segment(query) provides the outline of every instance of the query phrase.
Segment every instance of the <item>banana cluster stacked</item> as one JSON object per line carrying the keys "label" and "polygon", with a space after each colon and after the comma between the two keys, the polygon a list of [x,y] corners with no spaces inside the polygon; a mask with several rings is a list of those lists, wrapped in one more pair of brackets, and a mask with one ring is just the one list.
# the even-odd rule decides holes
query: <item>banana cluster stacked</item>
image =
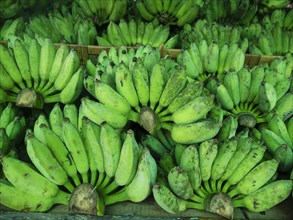
{"label": "banana cluster stacked", "polygon": [[222,80],[226,72],[237,72],[244,67],[245,59],[245,53],[241,47],[236,43],[232,41],[230,45],[226,44],[222,45],[216,42],[211,42],[209,45],[206,40],[201,40],[198,44],[194,43],[191,43],[189,48],[180,52],[177,57],[177,61],[181,66],[185,66],[188,77],[199,80],[204,81],[211,76]]}
{"label": "banana cluster stacked", "polygon": [[218,43],[221,49],[227,43],[229,47],[236,43],[239,44],[245,53],[247,51],[249,44],[248,40],[241,36],[243,27],[241,26],[233,26],[218,24],[220,23],[210,22],[206,19],[200,19],[192,25],[188,24],[184,26],[182,31],[180,32],[181,48],[189,48],[190,43],[194,43],[199,44],[202,40],[206,40],[209,45],[213,42]]}
{"label": "banana cluster stacked", "polygon": [[176,1],[170,0],[159,0],[155,1],[149,0],[138,0],[136,2],[136,6],[141,17],[148,21],[158,20],[160,23],[181,26],[185,25],[184,24],[193,22],[196,17],[199,16],[199,13],[204,1],[200,0],[174,0]]}
{"label": "banana cluster stacked", "polygon": [[23,140],[26,128],[26,121],[24,117],[19,110],[14,104],[10,103],[6,104],[8,105],[2,104],[0,104],[0,155],[4,155],[12,153],[9,151],[15,151],[14,147],[18,146]]}
{"label": "banana cluster stacked", "polygon": [[279,162],[275,159],[264,160],[265,147],[261,142],[251,137],[247,129],[240,132],[235,136],[220,142],[216,139],[212,139],[202,142],[197,145],[188,145],[176,144],[173,157],[169,155],[169,159],[162,157],[159,163],[157,181],[152,190],[155,201],[167,212],[175,214],[180,213],[188,209],[192,209],[203,210],[219,214],[229,219],[233,219],[233,212],[234,208],[243,207],[252,212],[261,212],[267,210],[286,199],[291,194],[292,186],[292,180],[276,180]]}
{"label": "banana cluster stacked", "polygon": [[90,18],[94,21],[95,24],[100,25],[113,21],[116,22],[123,18],[126,12],[127,8],[127,0],[108,0],[106,4],[104,0],[74,0],[74,3],[78,5],[80,8],[83,15]]}
{"label": "banana cluster stacked", "polygon": [[280,9],[276,9],[270,14],[263,17],[260,22],[263,27],[267,29],[270,29],[275,25],[282,27],[284,30],[288,30],[289,31],[293,29],[292,18],[293,20],[293,12],[292,10],[288,10],[288,11]]}
{"label": "banana cluster stacked", "polygon": [[83,87],[83,80],[85,68],[80,66],[80,57],[75,49],[70,50],[68,46],[63,43],[57,50],[51,40],[47,38],[43,38],[33,39],[28,37],[23,40],[17,37],[11,37],[8,43],[8,47],[0,44],[0,63],[1,85],[0,83],[1,98],[0,103],[11,102],[15,102],[19,106],[42,108],[44,103],[60,102],[65,103],[71,103],[79,96]]}
{"label": "banana cluster stacked", "polygon": [[204,13],[208,21],[227,22],[239,24],[249,24],[255,17],[257,13],[259,8],[258,3],[257,1],[243,0],[225,1],[227,0],[210,0],[205,2],[205,5],[206,9]]}
{"label": "banana cluster stacked", "polygon": [[7,20],[5,19],[14,18],[12,17],[23,15],[24,13],[35,9],[38,8],[38,10],[42,10],[47,7],[48,7],[50,2],[45,0],[35,1],[37,0],[28,0],[24,1],[18,0],[2,0],[0,3],[0,19]]}
{"label": "banana cluster stacked", "polygon": [[[47,211],[55,204],[69,205],[69,200],[74,194],[74,190],[82,184],[90,184],[99,195],[96,202],[97,212],[92,214],[103,215],[106,205],[124,201],[140,202],[150,195],[157,173],[157,167],[156,162],[148,150],[138,144],[132,130],[123,131],[115,129],[108,124],[97,125],[85,117],[81,117],[78,107],[73,104],[66,104],[63,109],[56,103],[47,118],[44,114],[40,114],[33,128],[26,131],[25,141],[27,154],[35,168],[20,160],[7,156],[1,158],[4,175],[9,182],[1,182],[1,202],[8,207],[18,210],[41,211]],[[16,201],[14,198],[16,192],[19,197]]]}
{"label": "banana cluster stacked", "polygon": [[267,14],[271,12],[272,10],[277,9],[282,9],[286,7],[290,4],[291,1],[289,0],[262,0],[260,1],[259,2],[259,13],[262,14]]}
{"label": "banana cluster stacked", "polygon": [[217,99],[221,104],[224,109],[229,111],[233,114],[238,116],[239,125],[252,128],[259,123],[265,122],[271,118],[273,112],[281,117],[285,122],[292,114],[292,105],[286,105],[283,103],[292,103],[292,95],[290,89],[292,82],[292,56],[287,56],[289,59],[276,59],[269,65],[262,65],[256,66],[251,69],[243,68],[237,72],[228,72],[214,90],[216,94]]}
{"label": "banana cluster stacked", "polygon": [[136,21],[132,18],[128,23],[123,19],[121,19],[118,25],[113,22],[110,22],[107,28],[107,32],[102,34],[102,36],[97,36],[98,45],[103,46],[130,46],[145,45],[149,45],[155,47],[159,47],[162,43],[167,48],[172,48],[176,45],[177,41],[178,35],[173,35],[175,36],[170,37],[170,27],[162,25],[156,25],[152,22]]}
{"label": "banana cluster stacked", "polygon": [[8,40],[10,35],[14,35],[15,36],[19,35],[23,35],[25,28],[25,20],[23,17],[19,17],[14,19],[9,19],[5,21],[2,25],[0,29],[0,40],[4,40],[6,41]]}

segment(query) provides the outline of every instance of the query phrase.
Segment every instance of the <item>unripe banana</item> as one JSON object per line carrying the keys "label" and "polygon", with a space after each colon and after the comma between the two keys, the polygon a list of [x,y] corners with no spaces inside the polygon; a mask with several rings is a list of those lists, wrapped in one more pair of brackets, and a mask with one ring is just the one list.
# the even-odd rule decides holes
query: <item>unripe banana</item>
{"label": "unripe banana", "polygon": [[204,63],[205,71],[207,71],[209,73],[216,73],[218,69],[219,54],[220,52],[219,47],[217,43],[213,43],[209,45],[208,48],[207,52],[205,56]]}
{"label": "unripe banana", "polygon": [[49,115],[49,121],[50,127],[58,136],[62,141],[63,139],[63,131],[62,133],[63,127],[63,113],[62,111],[59,103],[55,103]]}
{"label": "unripe banana", "polygon": [[[15,187],[10,184],[0,181],[0,188],[1,200],[0,198],[1,204],[2,204],[9,208],[16,210],[21,211],[25,210],[29,212],[45,212],[50,210],[55,204],[59,204],[68,205],[70,197],[70,194],[64,192],[60,190],[59,191],[54,197],[44,198],[42,194],[38,194],[38,195],[25,191],[22,189]],[[19,196],[17,197],[19,198],[15,199],[15,195]]]}
{"label": "unripe banana", "polygon": [[247,100],[249,93],[251,82],[251,75],[250,71],[246,68],[241,68],[237,73],[239,82],[238,82],[240,94],[240,102],[245,102]]}
{"label": "unripe banana", "polygon": [[121,63],[120,63],[117,69],[115,76],[116,88],[117,92],[123,96],[133,108],[135,108],[139,113],[139,102],[137,94],[135,88],[132,75],[128,68],[127,68],[125,64]]}
{"label": "unripe banana", "polygon": [[256,143],[255,142],[256,145],[253,149],[252,147],[250,151],[247,155],[241,162],[230,177],[227,180],[222,190],[223,192],[227,192],[227,191],[231,185],[236,185],[246,174],[250,172],[250,170],[254,167],[260,162],[263,157],[265,151],[265,147]]}
{"label": "unripe banana", "polygon": [[231,72],[229,71],[225,76],[223,82],[223,84],[227,90],[229,94],[229,95],[232,99],[235,106],[237,106],[239,104],[240,100],[240,96],[239,81],[238,76],[236,72]]}
{"label": "unripe banana", "polygon": [[110,126],[108,123],[103,123],[101,124],[100,143],[102,148],[104,159],[104,166],[106,174],[111,177],[114,176],[119,162],[119,158],[121,153],[121,149],[122,145],[120,137],[119,131]]}
{"label": "unripe banana", "polygon": [[18,67],[15,61],[13,56],[9,50],[8,49],[8,48],[1,44],[0,47],[0,62],[9,75],[13,80],[20,88],[24,88],[26,87],[23,82],[22,76]]}
{"label": "unripe banana", "polygon": [[94,88],[95,93],[95,97],[102,103],[114,109],[116,109],[123,113],[127,114],[130,110],[131,107],[130,106],[126,99],[117,92],[110,86],[102,81],[96,80],[95,83],[95,90]]}
{"label": "unripe banana", "polygon": [[260,86],[259,91],[259,109],[264,112],[270,112],[276,106],[277,100],[277,96],[276,92],[274,88],[271,84],[264,81],[263,81]]}
{"label": "unripe banana", "polygon": [[147,134],[143,137],[142,136],[141,144],[146,148],[148,148],[154,157],[159,159],[160,158],[165,154],[167,153],[167,148],[156,138],[153,135]]}
{"label": "unripe banana", "polygon": [[176,142],[184,144],[190,144],[199,143],[212,138],[216,136],[216,135],[219,131],[221,126],[221,123],[215,121],[215,120],[208,119],[204,119],[193,123],[185,124],[179,124],[171,125],[166,123],[162,123],[162,128],[164,128],[170,131],[172,137]]}
{"label": "unripe banana", "polygon": [[259,90],[260,85],[264,78],[265,74],[264,67],[262,66],[255,66],[255,67],[251,69],[251,83],[249,91],[249,94],[247,100],[249,102],[254,101],[252,100],[256,97]]}
{"label": "unripe banana", "polygon": [[221,84],[217,87],[217,91],[216,96],[219,103],[220,101],[221,106],[225,109],[227,110],[231,110],[234,106],[234,104],[233,100],[228,91],[226,87],[222,84]]}
{"label": "unripe banana", "polygon": [[115,180],[118,185],[123,186],[128,184],[131,182],[137,171],[137,167],[140,155],[141,155],[141,151],[136,141],[134,136],[134,132],[132,130],[128,130],[124,141],[121,148],[121,151],[119,160],[115,174]]}
{"label": "unripe banana", "polygon": [[229,192],[228,193],[229,197],[232,198],[237,194],[241,194],[248,195],[254,192],[260,188],[266,183],[269,181],[272,176],[276,173],[278,166],[279,162],[275,159],[271,159],[263,162],[259,164],[254,168],[242,179],[238,183],[234,189]]}
{"label": "unripe banana", "polygon": [[176,97],[169,105],[166,109],[159,114],[159,116],[164,116],[171,113],[171,114],[178,110],[180,108],[187,103],[193,99],[191,98],[195,98],[197,97],[201,94],[203,90],[203,86],[202,82],[198,81],[194,81],[192,82],[188,82],[186,86]]}
{"label": "unripe banana", "polygon": [[83,183],[87,183],[88,181],[88,176],[89,164],[87,155],[83,140],[79,132],[77,127],[76,127],[70,122],[68,118],[64,118],[63,121],[63,134],[64,142],[72,157],[76,166],[77,170],[81,175],[82,177]]}
{"label": "unripe banana", "polygon": [[[249,211],[254,212],[260,212],[265,211],[275,206],[283,201],[287,198],[288,198],[291,193],[292,189],[292,180],[277,180],[261,188],[253,193],[250,194],[238,199],[233,200],[233,204],[234,208],[243,207],[247,208]],[[275,196],[270,196],[273,195]]]}
{"label": "unripe banana", "polygon": [[184,69],[180,68],[181,69],[174,70],[170,77],[167,81],[163,91],[160,98],[158,107],[155,110],[156,113],[159,113],[163,108],[168,106],[175,97],[185,88],[187,81],[187,77],[186,72]]}
{"label": "unripe banana", "polygon": [[116,128],[123,128],[126,124],[128,120],[129,115],[126,115],[110,107],[97,102],[91,100],[87,97],[86,97],[81,100],[82,112],[82,114],[88,118],[92,121],[100,125],[104,121],[108,123],[112,126]]}
{"label": "unripe banana", "polygon": [[208,96],[199,96],[188,102],[180,108],[173,113],[173,114],[169,116],[165,116],[160,118],[161,121],[172,121],[177,124],[185,124],[195,122],[205,117],[208,112],[214,107],[214,97],[215,96],[212,95]]}
{"label": "unripe banana", "polygon": [[9,181],[9,182],[22,191],[38,196],[38,195],[42,195],[43,199],[54,197],[58,194],[59,190],[58,186],[51,182],[39,173],[33,168],[29,164],[17,159],[6,156],[4,156],[1,161],[3,170],[5,176]]}

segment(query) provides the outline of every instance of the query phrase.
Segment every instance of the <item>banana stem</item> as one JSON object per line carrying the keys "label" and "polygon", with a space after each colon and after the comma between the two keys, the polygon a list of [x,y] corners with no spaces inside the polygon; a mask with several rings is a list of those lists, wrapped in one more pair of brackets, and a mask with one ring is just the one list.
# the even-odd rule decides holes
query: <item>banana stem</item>
{"label": "banana stem", "polygon": [[217,186],[217,191],[221,191],[223,181],[221,178],[219,181],[218,179]]}
{"label": "banana stem", "polygon": [[41,91],[45,85],[46,83],[46,81],[42,80],[41,80],[39,85],[37,89],[37,91]]}
{"label": "banana stem", "polygon": [[171,132],[173,127],[171,123],[169,123],[163,122],[161,125],[161,127],[165,129],[170,131]]}
{"label": "banana stem", "polygon": [[46,96],[47,96],[55,92],[56,90],[54,86],[49,89],[43,92],[43,95]]}
{"label": "banana stem", "polygon": [[126,189],[125,188],[124,186],[121,190],[116,193],[108,195],[107,195],[104,197],[105,205],[109,205],[114,204],[119,202],[123,202],[129,200]]}
{"label": "banana stem", "polygon": [[81,183],[79,178],[77,174],[73,176],[70,177],[73,179],[74,183],[75,186],[79,186]]}
{"label": "banana stem", "polygon": [[41,93],[45,93],[48,89],[51,89],[52,83],[53,82],[48,81],[46,85],[42,88],[40,90]]}
{"label": "banana stem", "polygon": [[48,96],[44,96],[44,101],[45,103],[49,103],[60,102],[60,93],[59,93],[52,95]]}
{"label": "banana stem", "polygon": [[195,202],[203,203],[204,202],[204,198],[201,197],[196,195],[195,193],[190,199]]}
{"label": "banana stem", "polygon": [[98,190],[101,190],[105,188],[110,182],[112,178],[109,176],[107,174],[103,181],[98,188]]}
{"label": "banana stem", "polygon": [[90,184],[93,186],[95,186],[97,179],[97,170],[91,170],[91,175]]}
{"label": "banana stem", "polygon": [[89,182],[88,177],[88,173],[86,172],[87,173],[83,173],[81,174],[82,178],[82,182],[84,183],[88,183]]}
{"label": "banana stem", "polygon": [[155,134],[164,146],[168,148],[170,150],[172,150],[173,149],[171,145],[168,141],[162,130],[163,129],[158,129],[155,133]]}
{"label": "banana stem", "polygon": [[75,187],[70,183],[72,182],[68,181],[64,184],[64,186],[69,192],[73,192],[73,191]]}
{"label": "banana stem", "polygon": [[227,181],[222,190],[222,192],[226,193],[230,186],[230,185]]}
{"label": "banana stem", "polygon": [[235,188],[228,193],[227,194],[230,198],[234,198],[233,197],[239,194],[237,188]]}
{"label": "banana stem", "polygon": [[172,116],[173,115],[166,115],[168,116],[164,116],[160,117],[160,120],[163,121],[173,121]]}
{"label": "banana stem", "polygon": [[186,201],[185,205],[186,203],[186,208],[200,210],[204,210],[204,206],[203,203],[199,203],[187,201]]}
{"label": "banana stem", "polygon": [[128,114],[128,120],[132,121],[137,123],[139,120],[139,113],[136,112],[132,110],[130,110],[130,112]]}
{"label": "banana stem", "polygon": [[217,180],[211,179],[211,188],[213,192],[217,192],[216,181]]}
{"label": "banana stem", "polygon": [[104,188],[101,192],[103,195],[107,195],[114,191],[115,190],[121,186],[117,184],[115,180],[113,180],[109,185]]}
{"label": "banana stem", "polygon": [[207,180],[205,181],[204,182],[204,187],[209,194],[210,192],[211,194],[212,190],[209,184],[208,180]]}
{"label": "banana stem", "polygon": [[98,181],[97,179],[96,187],[99,188],[105,177],[105,172],[101,172],[103,173],[99,172]]}
{"label": "banana stem", "polygon": [[244,200],[243,199],[239,199],[237,200],[232,200],[233,206],[234,208],[245,207]]}
{"label": "banana stem", "polygon": [[199,188],[199,189],[194,192],[198,193],[196,194],[203,198],[204,198],[208,195],[206,193],[202,191],[202,187]]}
{"label": "banana stem", "polygon": [[69,203],[69,199],[70,201],[71,194],[65,192],[61,190],[59,190],[59,191],[55,197],[53,198],[54,202],[54,203],[58,204],[62,204],[67,206]]}
{"label": "banana stem", "polygon": [[7,102],[16,102],[17,98],[17,96],[15,95],[16,96],[7,94],[6,97]]}

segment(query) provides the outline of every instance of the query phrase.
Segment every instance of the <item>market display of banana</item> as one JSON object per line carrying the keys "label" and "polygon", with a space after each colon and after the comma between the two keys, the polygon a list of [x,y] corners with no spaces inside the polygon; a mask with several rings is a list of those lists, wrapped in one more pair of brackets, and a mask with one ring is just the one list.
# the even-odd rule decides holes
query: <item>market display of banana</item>
{"label": "market display of banana", "polygon": [[157,25],[152,22],[136,21],[132,18],[128,23],[124,19],[120,19],[119,25],[113,22],[110,22],[105,33],[102,33],[102,36],[97,36],[98,45],[103,46],[130,46],[145,45],[149,45],[155,47],[160,47],[163,43],[166,48],[171,48],[175,47],[176,43],[177,43],[178,35],[170,36],[170,27],[162,25],[163,24]]}
{"label": "market display of banana", "polygon": [[[79,55],[75,49],[69,49],[68,45],[63,44],[57,49],[53,43],[49,38],[41,38],[35,39],[27,37],[23,40],[18,37],[10,37],[7,48],[1,44],[0,47],[1,52],[0,59],[1,88],[6,95],[0,103],[11,102],[15,102],[17,106],[43,108],[44,103],[60,102],[65,103],[72,103],[78,98],[83,88],[83,77],[85,72],[85,68],[80,66],[80,60]],[[2,82],[2,76],[4,80]]]}
{"label": "market display of banana", "polygon": [[184,1],[180,0],[176,1],[166,0],[159,0],[154,2],[150,0],[143,1],[141,0],[136,1],[136,6],[138,10],[139,14],[143,19],[147,21],[151,21],[156,20],[163,24],[168,24],[172,25],[183,26],[184,24],[193,22],[199,15],[200,11],[204,4],[204,1],[200,0],[190,0]]}
{"label": "market display of banana", "polygon": [[[202,142],[197,145],[176,146],[175,156],[177,162],[167,171],[162,172],[166,176],[165,181],[157,182],[153,187],[153,195],[155,200],[161,208],[170,213],[177,214],[189,209],[203,210],[213,212],[229,219],[233,218],[233,209],[243,207],[253,212],[265,211],[288,198],[292,189],[292,180],[277,180],[269,182],[272,177],[276,174],[279,163],[278,159],[264,159],[265,148],[263,144],[256,139],[250,137],[247,132],[244,132],[231,138],[219,142],[214,139]],[[278,198],[270,201],[266,201],[260,192],[271,192],[273,186],[277,187],[281,190],[276,191]],[[259,206],[253,206],[250,202],[256,198],[259,202]],[[225,208],[220,208],[218,204],[225,204]],[[252,146],[247,146],[248,141]]]}
{"label": "market display of banana", "polygon": [[1,0],[0,7],[0,203],[10,209],[33,212],[47,212],[57,204],[64,205],[69,213],[104,216],[108,206],[126,201],[140,203],[149,197],[166,212],[177,214],[193,209],[216,214],[227,219],[233,219],[233,214],[238,208],[253,212],[266,212],[292,196],[293,154],[293,101],[292,10],[287,0],[236,1],[168,0],[121,0],[97,1],[85,0],[42,1],[38,7],[35,0],[23,1]]}

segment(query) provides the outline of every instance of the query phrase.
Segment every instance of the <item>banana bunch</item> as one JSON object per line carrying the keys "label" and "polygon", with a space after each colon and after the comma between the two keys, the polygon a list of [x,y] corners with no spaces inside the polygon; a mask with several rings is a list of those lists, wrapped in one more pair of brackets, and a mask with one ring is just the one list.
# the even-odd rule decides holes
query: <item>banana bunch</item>
{"label": "banana bunch", "polygon": [[24,1],[18,0],[2,0],[0,3],[0,19],[3,20],[9,19],[17,16],[21,16],[27,14],[32,11],[33,11],[37,8],[39,10],[43,10],[51,3],[45,0],[35,1],[37,0],[28,0]]}
{"label": "banana bunch", "polygon": [[[30,164],[15,158],[6,155],[1,158],[1,163],[5,179],[1,179],[0,184],[0,203],[4,205],[9,208],[21,211],[40,212],[44,212],[49,210],[52,206],[56,204],[60,204],[67,205],[69,201],[70,197],[69,193],[62,190],[54,183],[49,180],[44,176]],[[49,155],[44,155],[44,159],[41,163],[45,162],[46,164]],[[57,174],[53,175],[57,177]]]}
{"label": "banana bunch", "polygon": [[238,44],[242,48],[244,53],[247,51],[249,44],[248,40],[241,36],[242,31],[243,27],[238,25],[231,26],[218,23],[214,22],[208,22],[207,19],[200,19],[192,25],[188,24],[184,25],[183,29],[179,34],[181,42],[181,48],[189,48],[190,44],[193,43],[200,44],[201,41],[205,40],[207,43],[209,45],[214,42],[218,44],[221,49],[225,45],[231,46],[234,44]]}
{"label": "banana bunch", "polygon": [[11,150],[22,142],[24,137],[26,126],[26,121],[24,117],[21,113],[19,109],[13,104],[11,103],[6,104],[1,104],[0,107],[0,137],[1,135],[0,141],[1,145],[0,146],[0,151],[1,155],[6,155],[7,153],[8,155]]}
{"label": "banana bunch", "polygon": [[247,38],[250,43],[247,48],[248,50],[249,46],[250,45],[256,42],[257,42],[260,37],[261,33],[262,34],[264,26],[259,22],[256,22],[242,27],[241,32],[241,39],[243,39]]}
{"label": "banana bunch", "polygon": [[266,123],[266,125],[259,128],[261,134],[261,138],[264,142],[266,144],[268,152],[275,158],[280,162],[278,169],[281,172],[285,172],[289,173],[292,169],[293,165],[293,151],[292,153],[293,148],[292,135],[288,132],[292,132],[292,126],[293,120],[291,116],[287,123],[283,121],[281,117],[275,114],[270,121]]}
{"label": "banana bunch", "polygon": [[57,31],[49,19],[49,17],[44,14],[38,14],[36,15],[31,16],[28,18],[28,22],[25,25],[25,30],[24,32],[32,38],[39,37],[47,38],[51,39],[54,43],[61,42],[62,38],[62,36],[59,31],[58,31],[60,27],[59,26]]}
{"label": "banana bunch", "polygon": [[258,1],[242,0],[227,1],[223,0],[208,0],[210,1],[205,1],[205,5],[204,6],[206,9],[203,13],[207,20],[210,21],[225,22],[239,24],[248,24],[255,18],[259,8]]}
{"label": "banana bunch", "polygon": [[292,99],[292,95],[289,91],[292,81],[292,57],[287,55],[287,59],[276,59],[269,65],[262,65],[256,66],[251,69],[245,68],[240,69],[238,72],[227,72],[222,81],[214,85],[213,92],[214,90],[218,101],[221,104],[222,108],[228,111],[235,116],[237,116],[239,125],[250,128],[254,128],[256,124],[262,123],[271,120],[273,112],[281,116],[283,120],[285,120],[292,115],[292,105],[290,105]]}
{"label": "banana bunch", "polygon": [[292,21],[293,17],[293,13],[292,10],[288,10],[288,11],[280,9],[275,9],[272,13],[264,16],[260,22],[266,29],[272,29],[272,27],[276,25],[284,29],[284,30],[291,31],[293,28]]}
{"label": "banana bunch", "polygon": [[268,14],[272,12],[272,10],[278,9],[282,9],[286,8],[289,5],[291,1],[289,0],[261,0],[258,2],[259,6],[259,13],[262,14]]}
{"label": "banana bunch", "polygon": [[[251,137],[248,132],[245,130],[238,133],[233,137],[220,142],[215,139],[211,139],[200,143],[196,145],[185,145],[177,144],[175,148],[175,153],[173,162],[164,159],[164,163],[159,163],[163,170],[152,190],[155,201],[167,212],[175,214],[191,209],[203,210],[215,213],[232,220],[234,208],[241,207],[247,208],[252,212],[261,212],[269,209],[286,199],[291,194],[292,188],[292,180],[276,180],[276,174],[279,163],[276,159],[272,159],[268,160],[264,159],[265,148],[260,141]],[[278,187],[279,190],[268,197],[269,193],[273,190],[273,186]],[[259,201],[256,206],[251,205],[255,200]],[[167,166],[170,170],[165,170]]]}
{"label": "banana bunch", "polygon": [[[134,56],[129,64],[121,62],[115,67],[113,76],[111,83],[101,79],[105,72],[98,70],[91,64],[93,70],[92,73],[98,72],[95,76],[87,76],[84,83],[86,88],[99,102],[92,101],[88,98],[82,99],[82,105],[87,106],[87,103],[95,104],[95,108],[85,107],[85,109],[91,109],[91,111],[85,110],[87,117],[99,125],[105,120],[113,126],[117,128],[125,126],[128,120],[138,123],[147,131],[151,134],[160,137],[161,142],[163,139],[161,128],[169,130],[172,138],[176,142],[198,142],[213,137],[219,131],[222,118],[221,115],[223,113],[220,108],[214,108],[214,95],[211,95],[209,91],[204,89],[202,83],[188,78],[185,69],[169,59],[160,59],[159,53],[156,48],[141,58]],[[104,116],[103,109],[116,110],[112,115]],[[139,53],[149,47],[140,47],[135,54]],[[113,115],[117,115],[117,109],[123,117],[120,116],[118,121]],[[102,56],[103,59],[107,59],[106,55],[99,55],[98,59]],[[211,118],[204,118],[210,113]],[[119,55],[120,47],[118,50],[118,61]],[[198,132],[201,127],[205,128]],[[190,135],[186,135],[186,130]],[[110,50],[108,56],[110,57]]]}
{"label": "banana bunch", "polygon": [[176,43],[177,43],[178,35],[173,35],[175,36],[170,37],[170,27],[162,25],[156,25],[152,22],[136,21],[132,18],[128,23],[124,19],[120,19],[119,24],[113,23],[115,22],[110,22],[107,27],[107,32],[102,34],[102,36],[97,36],[97,41],[99,46],[130,46],[145,45],[149,45],[153,47],[160,47],[163,43],[166,48],[171,48],[175,47]]}
{"label": "banana bunch", "polygon": [[51,40],[47,38],[42,38],[34,39],[27,37],[23,40],[18,37],[10,37],[7,47],[0,45],[0,70],[1,80],[0,87],[3,94],[1,97],[0,102],[16,102],[17,107],[18,106],[42,108],[44,103],[60,102],[65,103],[70,103],[76,100],[80,94],[83,88],[83,81],[85,68],[80,66],[80,59],[76,50],[70,49],[67,45],[63,44],[57,49]]}
{"label": "banana bunch", "polygon": [[203,40],[198,43],[191,43],[189,48],[182,51],[178,54],[177,58],[177,62],[182,66],[186,67],[187,76],[193,79],[204,81],[211,76],[213,76],[220,80],[222,80],[226,72],[232,71],[233,72],[237,72],[244,67],[245,59],[245,53],[241,47],[241,46],[236,43],[232,43],[231,45],[225,44],[221,47],[219,43],[215,42],[208,44],[206,40]]}
{"label": "banana bunch", "polygon": [[293,32],[288,30],[283,30],[283,28],[278,25],[274,25],[271,29],[263,29],[257,41],[251,43],[249,47],[249,51],[251,54],[262,55],[276,55],[283,56],[287,54],[292,54],[293,52]]}
{"label": "banana bunch", "polygon": [[[30,202],[26,201],[31,211],[47,211],[53,204],[60,203],[66,205],[69,203],[68,199],[73,197],[77,188],[84,184],[90,184],[99,195],[96,202],[97,212],[93,214],[103,215],[106,205],[112,204],[125,201],[140,202],[146,198],[151,194],[151,188],[155,182],[157,170],[156,162],[148,149],[141,146],[137,141],[132,130],[125,131],[113,128],[106,122],[99,125],[89,120],[75,104],[64,104],[63,110],[57,102],[47,117],[43,114],[40,114],[35,123],[33,129],[27,129],[25,139],[26,150],[29,158],[36,170],[22,161],[2,158],[3,171],[6,178],[16,187],[23,185],[34,189],[35,195],[41,202],[43,208],[34,208],[34,200]],[[15,204],[14,200],[3,200],[2,195],[11,195],[12,192],[6,192],[9,188],[1,187],[1,197],[0,202],[14,209],[23,210],[25,207],[21,201]],[[19,172],[10,170],[17,165]],[[36,175],[41,177],[39,181],[35,181]],[[28,195],[31,191],[22,188]],[[42,191],[43,188],[49,189],[44,193]],[[27,183],[34,180],[34,184]],[[23,176],[22,171],[28,174]],[[64,187],[64,192],[59,189]],[[54,199],[50,197],[54,195]]]}
{"label": "banana bunch", "polygon": [[126,13],[127,9],[127,0],[110,0],[106,2],[103,0],[94,0],[96,1],[88,0],[76,0],[73,2],[81,8],[77,10],[82,13],[84,17],[85,16],[92,19],[93,20],[95,24],[100,25],[108,23],[111,21],[116,22],[123,18]]}
{"label": "banana bunch", "polygon": [[32,37],[38,36],[46,38],[50,38],[55,43],[66,42],[70,44],[89,45],[95,44],[95,39],[97,35],[97,31],[94,23],[90,18],[80,16],[76,11],[76,7],[72,7],[70,11],[65,5],[61,5],[60,9],[56,9],[48,13],[48,15],[37,15],[30,17],[25,29],[25,33]]}
{"label": "banana bunch", "polygon": [[138,10],[140,16],[147,21],[158,20],[160,23],[173,25],[182,26],[187,23],[192,23],[199,15],[200,10],[205,2],[201,0],[186,0],[188,1],[178,0],[174,1],[170,0],[160,0],[156,1],[146,0],[143,1],[141,0],[136,1],[136,6]]}
{"label": "banana bunch", "polygon": [[22,36],[22,35],[24,31],[25,21],[23,17],[19,17],[14,19],[9,19],[5,21],[0,29],[0,40],[4,40],[6,41],[8,40],[10,35],[18,35]]}

